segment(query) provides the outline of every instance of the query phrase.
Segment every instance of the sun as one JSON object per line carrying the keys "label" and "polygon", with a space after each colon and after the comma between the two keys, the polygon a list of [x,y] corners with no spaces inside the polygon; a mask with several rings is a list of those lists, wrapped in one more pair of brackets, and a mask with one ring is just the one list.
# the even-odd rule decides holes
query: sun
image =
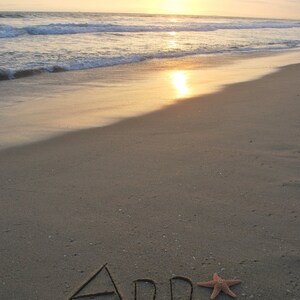
{"label": "sun", "polygon": [[184,12],[184,0],[165,0],[163,9],[166,13],[179,14]]}

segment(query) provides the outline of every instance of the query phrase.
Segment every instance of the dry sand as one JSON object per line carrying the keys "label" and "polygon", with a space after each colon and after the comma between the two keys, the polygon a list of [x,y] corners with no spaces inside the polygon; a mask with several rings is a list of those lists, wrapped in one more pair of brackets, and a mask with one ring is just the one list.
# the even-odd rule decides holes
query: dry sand
{"label": "dry sand", "polygon": [[[209,299],[210,289],[196,287],[195,282],[210,280],[214,271],[227,278],[238,278],[244,282],[232,289],[243,299],[260,299],[285,300],[300,299],[299,213],[300,174],[300,65],[292,65],[256,81],[233,85],[218,93],[188,100],[151,114],[126,120],[108,127],[82,131],[23,147],[8,149],[0,152],[0,229],[0,300],[68,299],[74,290],[106,262],[124,299],[133,299],[133,280],[140,278],[151,278],[158,283],[157,299],[169,299],[169,279],[176,275],[186,276],[194,282],[194,299]],[[222,295],[219,299],[230,299]],[[118,299],[109,297],[96,299]],[[185,296],[177,299],[189,299]]]}

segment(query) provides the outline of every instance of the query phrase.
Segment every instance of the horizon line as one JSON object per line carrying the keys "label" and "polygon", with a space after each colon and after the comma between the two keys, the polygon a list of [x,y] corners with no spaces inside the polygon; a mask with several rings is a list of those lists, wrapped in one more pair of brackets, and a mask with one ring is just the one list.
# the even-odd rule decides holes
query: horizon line
{"label": "horizon line", "polygon": [[30,10],[1,10],[0,8],[0,13],[75,13],[98,14],[112,14],[135,15],[146,15],[167,16],[188,17],[186,16],[195,17],[213,17],[226,18],[249,19],[255,19],[278,20],[296,20],[296,21],[300,20],[300,19],[289,18],[277,17],[266,17],[244,16],[236,16],[224,15],[202,14],[204,15],[198,14],[180,14],[168,13],[164,13],[130,12],[123,12],[101,11],[75,11],[69,10],[71,11],[51,10],[36,10],[38,11]]}

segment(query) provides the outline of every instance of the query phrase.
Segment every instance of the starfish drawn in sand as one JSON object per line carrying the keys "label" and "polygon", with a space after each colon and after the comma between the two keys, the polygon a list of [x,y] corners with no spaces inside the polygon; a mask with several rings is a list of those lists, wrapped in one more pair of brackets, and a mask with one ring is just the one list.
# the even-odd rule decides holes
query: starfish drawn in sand
{"label": "starfish drawn in sand", "polygon": [[241,282],[240,280],[225,280],[220,277],[216,272],[213,276],[213,280],[211,281],[205,282],[201,282],[197,283],[198,286],[207,287],[213,288],[213,292],[210,299],[212,300],[216,299],[216,298],[222,290],[225,294],[232,296],[231,297],[235,298],[237,297],[235,293],[229,287],[238,284],[242,283]]}

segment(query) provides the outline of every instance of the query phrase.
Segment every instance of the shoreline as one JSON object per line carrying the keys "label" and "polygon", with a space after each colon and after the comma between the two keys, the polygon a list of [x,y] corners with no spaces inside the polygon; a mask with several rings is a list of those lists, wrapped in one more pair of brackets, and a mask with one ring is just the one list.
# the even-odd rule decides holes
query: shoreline
{"label": "shoreline", "polygon": [[[151,278],[159,284],[159,299],[169,299],[168,279],[176,275],[189,277],[193,283],[209,280],[214,272],[219,272],[222,277],[242,279],[242,284],[233,289],[242,299],[295,299],[300,295],[299,278],[299,181],[300,138],[299,129],[300,94],[299,89],[300,63],[283,68],[262,78],[231,85],[216,93],[188,99],[146,115],[134,117],[106,127],[83,130],[30,145],[7,149],[0,152],[0,208],[3,213],[1,220],[1,280],[0,299],[68,299],[76,287],[86,281],[91,273],[107,262],[124,299],[132,299],[132,282],[139,278]],[[195,287],[195,299],[208,299],[211,290]]]}
{"label": "shoreline", "polygon": [[127,122],[131,123],[132,121],[150,117],[156,114],[159,114],[169,110],[176,109],[176,107],[196,101],[202,101],[206,99],[206,97],[213,96],[217,97],[219,96],[228,89],[233,88],[236,86],[246,83],[253,83],[258,82],[266,77],[280,72],[286,69],[296,67],[300,67],[300,63],[294,63],[285,66],[279,67],[273,70],[272,72],[257,78],[245,81],[232,83],[221,87],[217,90],[208,93],[203,95],[197,95],[184,99],[184,102],[178,102],[170,104],[161,108],[157,110],[152,111],[139,115],[129,117],[115,121],[113,123],[96,127],[87,128],[79,129],[72,131],[66,132],[40,140],[34,141],[24,144],[16,145],[1,149],[0,150],[0,155],[2,153],[16,150],[17,151],[22,151],[22,148],[28,148],[38,146],[45,143],[52,143],[58,141],[62,141],[69,138],[75,138],[85,134],[90,135],[94,134],[98,131],[109,129],[112,127],[120,127],[124,123],[126,124]]}
{"label": "shoreline", "polygon": [[37,142],[76,131],[109,126],[128,118],[146,115],[190,98],[199,97],[217,92],[227,86],[241,82],[251,81],[276,71],[284,65],[289,65],[298,62],[300,51],[286,51],[288,52],[259,55],[254,55],[191,57],[180,59],[148,62],[135,64],[134,69],[127,65],[116,67],[109,67],[102,70],[93,70],[41,75],[36,81],[26,78],[17,82],[9,82],[5,85],[0,83],[0,89],[3,95],[0,136],[1,143],[0,151],[7,149]]}
{"label": "shoreline", "polygon": [[5,74],[0,73],[0,82],[2,81],[21,80],[25,78],[30,78],[35,77],[41,75],[54,75],[58,73],[79,72],[87,72],[95,70],[104,70],[107,68],[115,68],[125,66],[134,66],[145,63],[150,64],[154,61],[161,61],[164,65],[164,61],[183,60],[189,59],[195,57],[200,57],[204,58],[212,56],[213,57],[218,58],[218,56],[224,57],[229,56],[235,57],[235,59],[243,59],[243,57],[270,57],[279,55],[285,53],[300,52],[300,47],[294,47],[296,48],[284,49],[264,50],[234,52],[214,53],[206,53],[190,54],[168,57],[145,59],[128,62],[104,65],[102,66],[79,69],[72,69],[68,70],[61,67],[54,67],[50,70],[44,69],[21,70],[17,70],[14,74]]}

